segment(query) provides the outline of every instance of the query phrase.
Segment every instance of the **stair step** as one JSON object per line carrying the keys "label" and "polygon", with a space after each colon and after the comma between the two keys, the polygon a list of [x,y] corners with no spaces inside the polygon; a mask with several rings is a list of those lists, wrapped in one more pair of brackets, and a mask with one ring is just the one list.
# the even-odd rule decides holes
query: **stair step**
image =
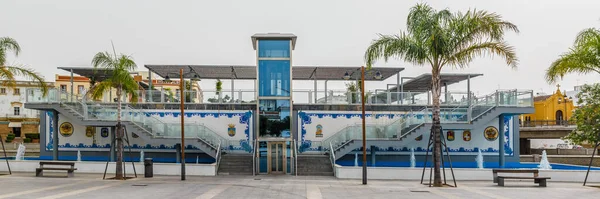
{"label": "stair step", "polygon": [[334,176],[334,173],[332,172],[302,172],[298,171],[298,175],[305,176]]}

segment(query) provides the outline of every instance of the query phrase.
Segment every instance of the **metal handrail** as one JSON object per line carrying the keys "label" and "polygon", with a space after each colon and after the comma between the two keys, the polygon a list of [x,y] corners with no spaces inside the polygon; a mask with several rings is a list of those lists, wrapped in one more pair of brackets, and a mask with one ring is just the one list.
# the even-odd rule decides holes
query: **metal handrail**
{"label": "metal handrail", "polygon": [[298,174],[298,168],[297,170],[298,166],[298,160],[297,162],[298,154],[298,148],[295,146],[299,145],[297,144],[297,140],[294,140],[293,144],[294,150],[294,164],[295,162],[294,167],[295,167],[294,170],[296,177]]}
{"label": "metal handrail", "polygon": [[219,143],[216,153],[216,165],[215,170],[216,168],[215,172],[219,172],[218,171],[219,168],[222,155],[221,154],[221,144]]}
{"label": "metal handrail", "polygon": [[336,161],[335,155],[332,144],[331,143],[330,141],[330,156],[332,167],[332,169],[335,177],[335,159]]}
{"label": "metal handrail", "polygon": [[253,163],[253,176],[257,175],[256,174],[256,170],[257,168],[256,163],[257,165],[256,157],[257,159],[256,154],[257,149],[258,151],[258,140],[254,140],[254,143],[252,156],[253,158],[252,157]]}

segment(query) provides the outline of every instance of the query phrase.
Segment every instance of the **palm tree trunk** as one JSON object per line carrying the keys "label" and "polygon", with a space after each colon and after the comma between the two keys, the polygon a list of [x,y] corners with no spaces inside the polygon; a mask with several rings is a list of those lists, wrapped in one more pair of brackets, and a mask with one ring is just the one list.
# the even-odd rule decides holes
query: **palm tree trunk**
{"label": "palm tree trunk", "polygon": [[120,85],[117,89],[117,100],[118,104],[117,111],[117,125],[116,146],[117,151],[116,158],[116,174],[115,178],[118,179],[123,179],[123,144],[122,140],[124,132],[122,131],[124,130],[121,123],[121,114],[122,108],[121,110],[122,101],[121,103],[122,89]]}
{"label": "palm tree trunk", "polygon": [[441,92],[440,71],[436,69],[439,67],[434,66],[432,72],[432,86],[433,108],[432,113],[433,119],[433,123],[432,128],[434,139],[433,154],[432,152],[433,157],[434,167],[434,179],[433,186],[437,187],[441,187],[442,185],[441,173],[440,173],[442,153],[441,152],[441,141],[440,136],[442,132],[440,132],[441,128],[440,119],[440,98]]}

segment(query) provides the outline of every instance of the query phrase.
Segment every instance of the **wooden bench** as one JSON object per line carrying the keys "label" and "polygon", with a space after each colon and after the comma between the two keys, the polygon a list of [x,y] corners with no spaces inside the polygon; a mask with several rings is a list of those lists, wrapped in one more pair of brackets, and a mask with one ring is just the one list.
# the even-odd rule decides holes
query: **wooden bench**
{"label": "wooden bench", "polygon": [[[549,177],[539,177],[539,170],[537,169],[493,169],[493,181],[494,183],[498,183],[499,186],[504,186],[504,180],[507,179],[533,179],[534,183],[538,184],[543,187],[546,187],[546,180],[551,178]],[[498,173],[532,173],[533,175],[532,177],[504,176],[498,176]]]}
{"label": "wooden bench", "polygon": [[504,186],[504,183],[505,179],[534,179],[534,183],[539,184],[540,187],[546,187],[547,185],[546,180],[548,179],[552,179],[549,177],[526,177],[508,176],[498,176],[498,185],[500,186]]}
{"label": "wooden bench", "polygon": [[[74,171],[78,169],[76,168],[74,168],[75,163],[73,162],[46,162],[42,161],[38,164],[40,164],[40,168],[36,168],[36,176],[38,177],[43,176],[43,171],[46,170],[50,170],[67,171],[67,177],[74,177]],[[43,165],[49,165],[66,166],[70,166],[70,168],[62,167],[46,167]]]}

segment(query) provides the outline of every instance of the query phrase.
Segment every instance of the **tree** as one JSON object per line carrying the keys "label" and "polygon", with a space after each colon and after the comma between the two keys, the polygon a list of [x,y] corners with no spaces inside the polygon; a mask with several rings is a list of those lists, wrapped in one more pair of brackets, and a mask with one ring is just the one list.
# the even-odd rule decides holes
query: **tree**
{"label": "tree", "polygon": [[219,79],[217,79],[216,86],[216,94],[218,97],[218,101],[220,104],[221,100],[221,96],[220,96],[222,89],[222,81]]}
{"label": "tree", "polygon": [[569,51],[561,55],[560,58],[553,62],[550,67],[546,71],[546,80],[550,83],[554,83],[560,75],[561,79],[565,74],[572,73],[587,74],[592,73],[596,73],[600,74],[600,29],[591,28],[581,31],[576,38],[573,47],[571,47]]}
{"label": "tree", "polygon": [[356,103],[357,99],[357,95],[358,95],[357,91],[357,87],[355,83],[353,82],[349,82],[351,83],[346,83],[347,95],[350,95],[351,97],[351,102],[349,103],[353,104]]}
{"label": "tree", "polygon": [[576,123],[576,129],[564,138],[572,143],[579,145],[584,144],[594,144],[600,141],[600,84],[596,84],[592,85],[583,85],[580,92],[577,95],[578,100],[578,104],[581,106],[575,110],[570,120]]}
{"label": "tree", "polygon": [[117,107],[117,123],[116,148],[117,152],[116,159],[116,172],[115,179],[123,179],[123,143],[124,129],[121,123],[122,95],[128,93],[131,97],[131,101],[136,102],[138,97],[137,91],[139,86],[130,73],[137,68],[135,63],[130,56],[121,54],[120,56],[115,55],[113,56],[107,52],[99,52],[93,57],[92,64],[95,69],[102,69],[110,74],[108,78],[96,84],[92,90],[92,96],[95,100],[101,98],[105,91],[109,91],[113,88],[116,88],[117,92],[116,93],[118,106]]}
{"label": "tree", "polygon": [[454,13],[446,9],[438,11],[426,4],[418,4],[411,8],[407,18],[407,30],[397,35],[385,35],[379,34],[379,38],[374,40],[364,53],[368,70],[376,60],[382,58],[386,61],[390,58],[399,58],[416,65],[431,65],[432,81],[431,88],[433,96],[433,121],[432,130],[434,134],[434,146],[433,150],[434,164],[434,186],[442,186],[440,170],[441,160],[440,119],[440,97],[441,93],[440,72],[444,66],[450,66],[456,68],[465,68],[476,57],[484,55],[498,55],[503,58],[510,67],[516,67],[518,61],[514,48],[503,40],[505,31],[513,31],[518,32],[517,26],[502,19],[500,15],[482,10],[470,10],[465,13],[458,12]]}
{"label": "tree", "polygon": [[0,37],[0,79],[4,80],[2,85],[11,88],[16,88],[16,77],[19,76],[29,79],[36,83],[38,87],[42,90],[43,96],[46,96],[48,92],[48,87],[43,77],[32,69],[28,69],[21,65],[11,66],[7,66],[7,55],[11,50],[17,57],[21,51],[21,48],[17,41],[11,38],[7,37]]}

